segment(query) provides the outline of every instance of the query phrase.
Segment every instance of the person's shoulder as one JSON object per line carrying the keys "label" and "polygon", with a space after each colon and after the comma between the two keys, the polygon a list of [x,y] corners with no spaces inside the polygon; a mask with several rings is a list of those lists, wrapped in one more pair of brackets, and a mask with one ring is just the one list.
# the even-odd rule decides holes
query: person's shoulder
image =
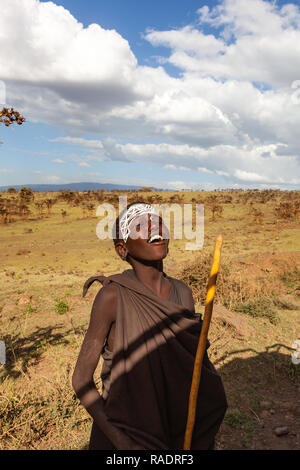
{"label": "person's shoulder", "polygon": [[96,296],[93,303],[92,309],[92,313],[95,313],[98,317],[98,314],[104,315],[109,314],[110,317],[115,317],[117,308],[117,288],[115,284],[111,283],[108,283],[101,287]]}
{"label": "person's shoulder", "polygon": [[170,276],[167,276],[171,281],[172,282],[176,284],[177,286],[186,291],[191,293],[192,291],[190,287],[183,281],[180,279],[175,278]]}
{"label": "person's shoulder", "polygon": [[189,311],[194,312],[195,310],[193,295],[192,290],[185,282],[179,279],[172,277],[168,276],[172,283],[174,284],[178,294],[181,300],[182,305],[184,305]]}
{"label": "person's shoulder", "polygon": [[105,301],[106,302],[110,302],[114,300],[117,296],[117,287],[113,282],[109,282],[101,287],[98,292],[95,298],[95,301],[101,302]]}

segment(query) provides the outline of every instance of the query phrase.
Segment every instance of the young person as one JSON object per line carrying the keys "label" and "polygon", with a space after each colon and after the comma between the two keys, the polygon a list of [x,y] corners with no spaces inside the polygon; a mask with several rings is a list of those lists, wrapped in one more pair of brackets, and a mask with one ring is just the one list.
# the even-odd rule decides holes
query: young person
{"label": "young person", "polygon": [[[123,450],[158,450],[183,449],[183,445],[194,362],[202,321],[195,313],[191,289],[181,281],[167,275],[163,269],[163,260],[168,254],[169,232],[152,206],[142,203],[135,203],[128,206],[116,220],[115,248],[119,256],[133,268],[109,277],[96,276],[89,279],[84,285],[84,295],[91,284],[97,279],[103,284],[94,301],[89,326],[77,361],[72,380],[75,393],[93,419],[89,449],[108,450],[118,449]],[[221,379],[205,352],[198,398],[196,418],[191,449],[213,449],[215,436],[224,417],[227,406],[226,398]],[[101,354],[103,358],[102,378],[102,397],[98,392],[93,377]]]}

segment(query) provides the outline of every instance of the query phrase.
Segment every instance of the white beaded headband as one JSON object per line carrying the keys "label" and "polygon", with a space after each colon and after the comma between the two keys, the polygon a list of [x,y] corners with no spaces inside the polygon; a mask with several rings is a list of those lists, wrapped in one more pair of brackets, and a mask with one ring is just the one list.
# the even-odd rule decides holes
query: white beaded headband
{"label": "white beaded headband", "polygon": [[130,207],[121,218],[119,223],[119,227],[122,235],[122,239],[126,242],[130,233],[130,229],[129,226],[133,220],[137,217],[141,215],[148,214],[153,214],[157,215],[159,214],[155,211],[154,207],[149,204],[139,203],[138,203],[131,206]]}

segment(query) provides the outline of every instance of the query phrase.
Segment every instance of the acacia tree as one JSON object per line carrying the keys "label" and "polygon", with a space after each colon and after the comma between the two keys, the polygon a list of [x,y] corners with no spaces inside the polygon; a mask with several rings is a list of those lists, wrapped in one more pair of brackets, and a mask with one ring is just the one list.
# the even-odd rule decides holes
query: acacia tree
{"label": "acacia tree", "polygon": [[205,201],[210,210],[212,215],[211,220],[214,221],[216,220],[216,215],[220,217],[222,217],[223,210],[223,206],[219,204],[218,205],[218,200],[217,195],[209,195]]}
{"label": "acacia tree", "polygon": [[61,213],[63,221],[64,221],[67,215],[68,215],[67,211],[66,211],[62,209],[61,208]]}
{"label": "acacia tree", "polygon": [[0,222],[5,224],[9,223],[13,221],[13,216],[15,215],[19,215],[19,210],[17,204],[17,199],[15,198],[2,198],[1,196],[0,201]]}
{"label": "acacia tree", "polygon": [[55,204],[56,204],[57,200],[54,198],[55,199],[48,198],[44,200],[43,203],[46,207],[47,209],[48,215],[50,215],[52,206]]}
{"label": "acacia tree", "polygon": [[34,195],[33,191],[29,188],[25,187],[23,187],[19,190],[18,195],[18,197],[21,202],[27,204],[31,203],[34,199]]}
{"label": "acacia tree", "polygon": [[37,201],[33,204],[35,204],[35,208],[36,208],[40,217],[44,216],[43,215],[43,205],[44,207],[43,201]]}
{"label": "acacia tree", "polygon": [[[8,108],[3,107],[1,111],[0,112],[0,123],[2,123],[7,127],[11,126],[12,124],[16,123],[19,125],[23,124],[24,121],[25,123],[25,119],[18,111],[11,107],[10,109]],[[0,144],[4,143],[0,141]]]}
{"label": "acacia tree", "polygon": [[8,127],[15,123],[19,125],[23,124],[25,121],[25,119],[18,111],[11,107],[10,109],[8,108],[3,107],[1,111],[0,112],[0,122],[5,124],[4,125]]}
{"label": "acacia tree", "polygon": [[[25,118],[16,110],[13,108],[6,108],[4,106],[0,112],[0,123],[2,123],[6,126],[8,127],[15,123],[19,125],[23,124],[24,121],[25,123]],[[0,145],[4,143],[0,141]]]}
{"label": "acacia tree", "polygon": [[[19,207],[17,207],[17,200],[14,198],[10,200],[2,200],[0,204],[0,217],[3,223],[12,222],[12,215],[16,215],[19,213],[24,215],[28,215],[29,211],[28,206],[25,211],[22,206],[25,202],[19,196]],[[25,118],[16,110],[12,106],[10,109],[3,107],[0,113],[0,123],[3,123],[7,127],[9,127],[15,123],[19,125],[23,124],[25,122]],[[16,192],[15,188],[9,188],[8,193],[14,193]]]}

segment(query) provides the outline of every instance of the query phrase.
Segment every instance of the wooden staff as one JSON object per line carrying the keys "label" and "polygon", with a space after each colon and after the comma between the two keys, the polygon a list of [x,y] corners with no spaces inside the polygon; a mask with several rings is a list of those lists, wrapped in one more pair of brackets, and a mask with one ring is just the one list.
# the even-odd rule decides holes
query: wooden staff
{"label": "wooden staff", "polygon": [[197,350],[194,365],[192,381],[189,400],[188,415],[184,441],[184,450],[189,450],[191,446],[192,437],[195,421],[197,400],[201,374],[203,358],[205,353],[207,337],[212,315],[214,295],[215,295],[216,281],[219,269],[222,243],[222,235],[219,235],[216,240],[213,261],[209,278],[208,283],[205,305],[205,310],[203,322]]}

